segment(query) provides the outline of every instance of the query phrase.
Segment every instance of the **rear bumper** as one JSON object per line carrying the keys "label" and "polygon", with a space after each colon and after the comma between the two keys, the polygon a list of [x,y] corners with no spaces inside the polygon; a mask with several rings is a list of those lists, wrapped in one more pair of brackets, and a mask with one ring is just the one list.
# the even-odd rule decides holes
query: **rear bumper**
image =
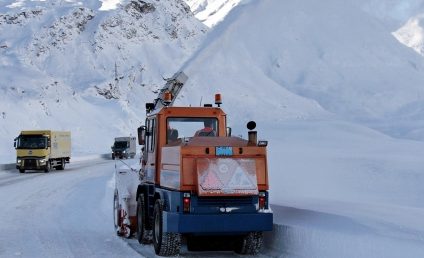
{"label": "rear bumper", "polygon": [[239,233],[257,231],[272,231],[273,223],[273,213],[252,213],[244,214],[240,213],[224,214],[187,214],[168,212],[164,212],[164,226],[163,228],[165,232],[192,233]]}

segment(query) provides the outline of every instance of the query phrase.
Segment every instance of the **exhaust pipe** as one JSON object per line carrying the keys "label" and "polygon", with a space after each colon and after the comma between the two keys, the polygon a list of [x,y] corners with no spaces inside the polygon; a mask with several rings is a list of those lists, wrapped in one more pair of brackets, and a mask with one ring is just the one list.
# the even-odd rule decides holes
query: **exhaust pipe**
{"label": "exhaust pipe", "polygon": [[248,146],[256,146],[257,144],[257,131],[253,131],[256,127],[256,123],[253,121],[251,121],[247,123],[247,127],[249,131],[248,134]]}
{"label": "exhaust pipe", "polygon": [[256,146],[257,144],[257,131],[249,131],[248,134],[248,145],[251,146]]}

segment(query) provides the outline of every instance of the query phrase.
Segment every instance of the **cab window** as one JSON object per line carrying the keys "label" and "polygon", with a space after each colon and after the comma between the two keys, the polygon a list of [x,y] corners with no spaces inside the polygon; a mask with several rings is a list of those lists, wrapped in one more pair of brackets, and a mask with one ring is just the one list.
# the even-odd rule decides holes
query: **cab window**
{"label": "cab window", "polygon": [[171,143],[175,141],[178,141],[182,138],[187,137],[192,137],[205,136],[214,137],[218,136],[218,122],[217,118],[206,117],[200,118],[167,118],[167,143]]}
{"label": "cab window", "polygon": [[156,141],[156,119],[148,119],[146,123],[146,147],[149,153],[150,152],[154,152]]}

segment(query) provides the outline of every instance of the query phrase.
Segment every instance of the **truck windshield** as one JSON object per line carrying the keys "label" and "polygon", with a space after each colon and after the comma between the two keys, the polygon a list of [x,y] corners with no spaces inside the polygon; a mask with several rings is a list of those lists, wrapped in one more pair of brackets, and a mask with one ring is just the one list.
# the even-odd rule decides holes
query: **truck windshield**
{"label": "truck windshield", "polygon": [[120,149],[127,148],[128,146],[127,142],[125,141],[118,141],[114,143],[114,147]]}
{"label": "truck windshield", "polygon": [[218,136],[218,122],[216,118],[211,118],[205,117],[207,118],[168,118],[167,121],[168,130],[167,131],[167,143],[180,139],[184,137],[210,136]]}
{"label": "truck windshield", "polygon": [[47,137],[39,135],[20,135],[17,140],[17,149],[43,149],[47,148]]}

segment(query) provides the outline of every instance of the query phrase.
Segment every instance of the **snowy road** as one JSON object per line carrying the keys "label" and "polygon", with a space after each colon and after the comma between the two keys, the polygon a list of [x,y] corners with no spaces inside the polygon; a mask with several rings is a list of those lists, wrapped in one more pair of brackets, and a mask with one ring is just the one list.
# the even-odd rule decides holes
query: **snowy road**
{"label": "snowy road", "polygon": [[37,172],[32,173],[20,174],[15,170],[6,172],[0,171],[0,200],[1,204],[0,221],[0,257],[135,257],[140,256],[114,235],[112,213],[112,195],[111,188],[107,186],[113,175],[113,165],[112,161],[98,160],[71,164],[63,171],[53,171],[48,174]]}
{"label": "snowy road", "polygon": [[[0,200],[1,204],[0,221],[0,257],[124,257],[155,257],[153,246],[142,246],[134,239],[124,240],[117,237],[114,232],[112,213],[114,161],[98,160],[72,163],[63,171],[53,171],[47,174],[40,172],[32,172],[21,174],[16,170],[0,171]],[[234,257],[234,253],[230,251],[210,252],[189,252],[183,245],[181,257]],[[269,255],[261,255],[257,257],[269,257]]]}
{"label": "snowy road", "polygon": [[[48,174],[38,172],[19,174],[16,170],[0,171],[0,199],[1,203],[0,222],[0,257],[155,257],[153,247],[139,245],[135,239],[123,240],[115,236],[112,224],[112,206],[114,161],[97,160],[73,163],[63,171],[54,171]],[[266,234],[264,251],[256,257],[282,257],[286,258],[297,257],[394,257],[424,257],[424,213],[423,209],[378,206],[374,205],[367,206],[316,200],[286,200],[287,207],[273,205],[275,228],[274,233]],[[230,251],[216,252],[188,252],[183,245],[181,257],[241,257]]]}

